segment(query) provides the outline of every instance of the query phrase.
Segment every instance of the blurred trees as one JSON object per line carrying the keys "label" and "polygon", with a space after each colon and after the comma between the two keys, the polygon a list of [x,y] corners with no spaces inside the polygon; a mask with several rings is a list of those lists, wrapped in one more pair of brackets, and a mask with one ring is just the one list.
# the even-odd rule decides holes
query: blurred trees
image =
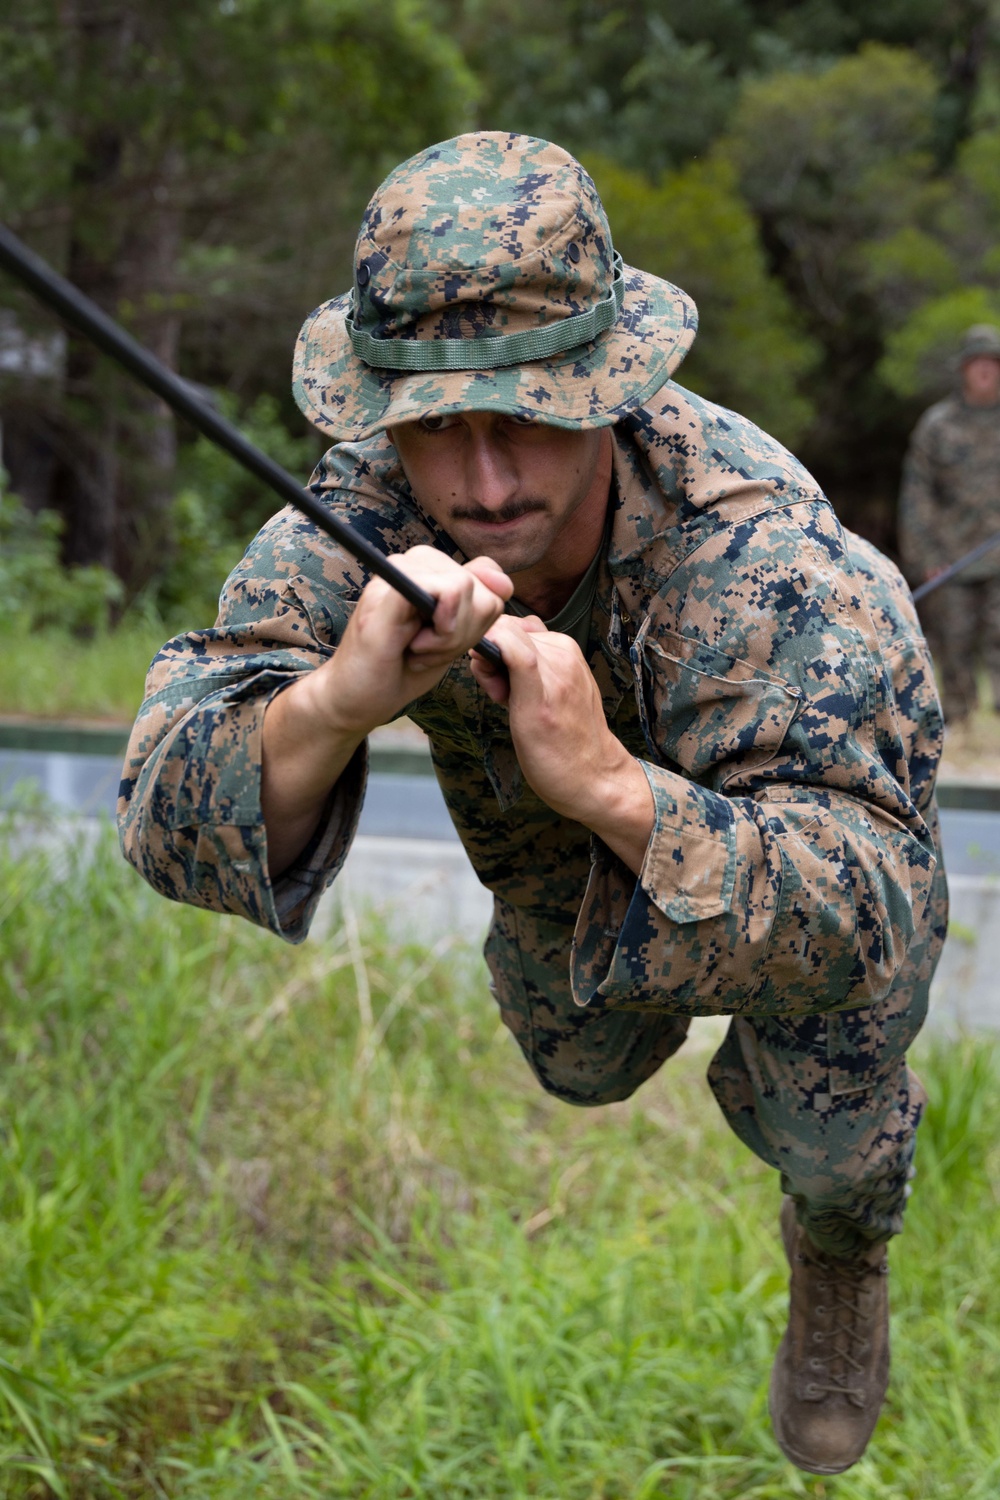
{"label": "blurred trees", "polygon": [[995,0],[819,0],[789,5],[786,0],[504,0],[437,0],[442,22],[458,41],[479,81],[478,125],[516,129],[554,138],[579,154],[599,148],[634,168],[653,176],[709,148],[739,99],[742,82],[776,73],[811,73],[872,42],[907,49],[929,64],[936,86],[931,134],[936,160],[947,165],[967,133],[997,40]]}
{"label": "blurred trees", "polygon": [[[989,294],[953,300],[971,277],[992,285],[983,264],[998,227],[988,188],[1000,181],[1000,159],[990,158],[990,128],[998,119],[1000,7],[992,0],[815,0],[795,7],[773,0],[509,0],[502,13],[483,0],[452,0],[445,5],[481,85],[477,123],[550,135],[588,159],[597,150],[635,178],[630,189],[594,163],[622,252],[692,290],[703,314],[697,343],[679,378],[746,412],[792,444],[828,488],[845,519],[890,548],[902,449],[921,405],[954,377],[950,359],[965,310],[989,306]],[[699,183],[706,187],[699,236],[690,212]],[[965,244],[974,219],[977,251]]]}
{"label": "blurred trees", "polygon": [[[0,29],[0,212],[89,295],[124,323],[161,358],[200,382],[225,383],[248,396],[287,385],[291,342],[307,308],[345,281],[358,212],[372,184],[400,156],[461,126],[471,84],[457,52],[404,0],[25,0]],[[173,419],[156,400],[114,373],[82,338],[69,336],[59,380],[19,381],[2,404],[8,454],[29,476],[27,500],[63,516],[66,561],[114,565],[134,590],[148,582],[169,547],[176,457]],[[30,337],[47,325],[6,285],[0,294],[16,306],[20,329]]]}
{"label": "blurred trees", "polygon": [[[268,441],[306,467],[310,448],[288,398],[289,351],[309,307],[350,283],[350,252],[361,206],[387,169],[415,149],[469,126],[527,131],[559,140],[591,165],[624,256],[690,290],[701,307],[701,333],[681,377],[711,397],[745,412],[797,448],[851,524],[891,546],[898,463],[919,408],[947,387],[956,337],[969,322],[1000,315],[1000,0],[815,0],[795,7],[773,0],[481,0],[24,0],[0,22],[0,214],[187,377],[225,392]],[[218,482],[206,453],[186,442],[179,468],[172,419],[78,340],[54,341],[51,322],[9,285],[0,285],[0,404],[6,461],[28,506],[58,511],[67,562],[114,564],[133,595],[144,587],[176,602],[217,539],[228,548],[269,502],[240,477]]]}
{"label": "blurred trees", "polygon": [[823,71],[784,73],[748,83],[720,149],[735,168],[740,188],[757,221],[772,264],[823,355],[808,383],[817,414],[807,439],[809,460],[840,499],[854,487],[888,497],[894,488],[899,444],[910,421],[876,374],[887,314],[873,269],[879,247],[913,230],[938,192],[932,147],[936,82],[930,66],[912,52],[871,43]]}
{"label": "blurred trees", "polygon": [[607,209],[617,248],[628,262],[676,283],[696,299],[700,316],[699,335],[678,376],[681,382],[750,417],[791,447],[803,438],[816,412],[804,389],[805,376],[820,358],[820,345],[808,335],[784,285],[770,270],[755,218],[738,191],[735,172],[725,159],[717,155],[665,176],[652,188],[645,178],[602,159],[585,158]]}
{"label": "blurred trees", "polygon": [[936,181],[926,193],[914,221],[879,243],[867,247],[868,277],[884,310],[888,327],[884,354],[876,371],[888,387],[901,396],[940,394],[947,383],[959,334],[973,322],[1000,321],[1000,128],[978,130],[959,148],[953,172],[945,179]]}

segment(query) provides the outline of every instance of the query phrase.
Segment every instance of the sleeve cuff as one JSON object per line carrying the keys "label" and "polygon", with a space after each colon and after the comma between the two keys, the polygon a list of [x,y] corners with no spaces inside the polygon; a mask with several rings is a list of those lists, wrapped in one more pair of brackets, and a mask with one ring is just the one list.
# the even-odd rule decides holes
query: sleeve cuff
{"label": "sleeve cuff", "polygon": [[735,812],[726,798],[702,788],[665,769],[640,760],[654,799],[654,824],[638,881],[652,903],[669,919],[686,923],[716,916],[732,907],[737,862]]}
{"label": "sleeve cuff", "polygon": [[[144,741],[154,731],[140,718],[133,733],[132,760],[126,760],[118,821],[124,854],[151,884],[171,899],[241,916],[294,943],[306,937],[318,900],[342,868],[357,828],[367,780],[367,745],[360,746],[332,792],[316,832],[298,860],[272,885],[267,868],[267,841],[259,797],[263,717],[269,701],[293,679],[270,671],[205,696],[149,754]],[[139,767],[134,781],[129,777],[134,763]]]}
{"label": "sleeve cuff", "polygon": [[[699,998],[706,990],[715,959],[741,938],[731,928],[747,926],[742,911],[748,896],[737,840],[737,813],[729,800],[662,768],[640,761],[650,783],[655,805],[654,825],[638,879],[598,838],[594,840],[590,879],[576,927],[571,964],[574,1001],[583,1007],[599,996],[623,1008],[656,1009],[692,1013],[706,1008]],[[707,929],[695,925],[716,918]]]}

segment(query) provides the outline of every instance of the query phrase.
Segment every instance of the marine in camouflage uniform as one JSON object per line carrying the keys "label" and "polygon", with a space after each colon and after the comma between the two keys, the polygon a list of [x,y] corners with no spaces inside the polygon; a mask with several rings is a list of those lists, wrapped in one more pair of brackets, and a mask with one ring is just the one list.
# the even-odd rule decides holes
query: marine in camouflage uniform
{"label": "marine in camouflage uniform", "polygon": [[[337,439],[311,479],[312,492],[387,554],[427,543],[455,557],[456,542],[418,505],[385,427],[441,413],[491,410],[570,429],[609,428],[613,468],[606,540],[582,587],[590,590],[578,640],[612,732],[642,766],[655,808],[653,831],[637,874],[582,825],[551,810],[522,775],[505,710],[486,695],[464,656],[406,711],[428,733],[435,770],[464,847],[496,906],[485,949],[498,1007],[543,1088],[574,1105],[625,1099],[682,1044],[692,1015],[733,1017],[708,1077],[727,1120],[752,1151],[778,1170],[811,1242],[827,1257],[863,1256],[900,1230],[923,1093],[904,1056],[922,1021],[947,915],[933,792],[942,729],[929,658],[903,578],[872,546],[845,535],[815,482],[792,456],[748,421],[689,392],[668,378],[695,335],[695,309],[677,289],[620,263],[592,183],[565,152],[533,139],[484,132],[438,146],[398,168],[372,201],[359,238],[354,292],[323,306],[306,322],[296,356],[296,397],[313,422]],[[362,744],[333,788],[316,832],[290,867],[271,880],[260,790],[264,714],[280,693],[334,656],[367,581],[362,568],[289,508],[267,523],[225,585],[216,626],[171,640],[153,663],[125,765],[119,819],[124,853],[163,895],[245,917],[297,942],[349,851],[364,796],[368,757]]]}
{"label": "marine in camouflage uniform", "polygon": [[[930,578],[1000,530],[1000,404],[995,379],[982,396],[969,387],[972,361],[987,361],[1000,370],[1000,330],[988,325],[975,325],[964,336],[958,357],[962,374],[958,392],[925,411],[913,433],[904,465],[899,514],[900,546],[905,568],[915,584]],[[1000,711],[1000,552],[997,548],[970,565],[957,578],[927,596],[920,608],[938,670],[945,716],[950,722],[964,719],[977,705],[976,669],[981,666],[987,672],[993,708]]]}

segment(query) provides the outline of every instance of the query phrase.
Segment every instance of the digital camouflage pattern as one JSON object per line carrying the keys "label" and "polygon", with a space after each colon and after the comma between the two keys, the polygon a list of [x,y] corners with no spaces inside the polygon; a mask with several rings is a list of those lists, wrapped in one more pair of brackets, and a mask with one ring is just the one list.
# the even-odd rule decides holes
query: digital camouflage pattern
{"label": "digital camouflage pattern", "polygon": [[[914,429],[904,465],[899,512],[900,548],[904,563],[916,583],[930,572],[948,566],[987,538],[1000,531],[1000,407],[973,407],[956,395],[934,405],[925,412]],[[1000,549],[987,554],[960,575],[965,582],[1000,576]]]}
{"label": "digital camouflage pattern", "polygon": [[[887,997],[874,1006],[799,1019],[734,1019],[709,1071],[709,1081],[732,1128],[757,1155],[781,1172],[782,1190],[795,1198],[798,1217],[815,1243],[832,1255],[854,1256],[867,1241],[880,1241],[901,1230],[917,1128],[926,1097],[904,1057],[926,1016],[930,984],[947,930],[948,898],[943,864],[938,860],[928,914]],[[868,542],[847,532],[850,559],[864,589],[900,706],[905,751],[920,790],[916,796],[939,848],[939,823],[933,795],[939,740],[927,652],[909,592],[897,570]]]}
{"label": "digital camouflage pattern", "polygon": [[[904,466],[899,513],[900,550],[908,572],[915,583],[954,562],[990,536],[1000,532],[1000,407],[972,407],[957,395],[928,409],[913,432]],[[1000,709],[1000,547],[969,566],[955,580],[926,597],[919,606],[939,675],[944,712],[949,721],[962,720],[974,709],[978,698],[976,672],[981,663],[989,675],[994,705]]]}
{"label": "digital camouflage pattern", "polygon": [[966,582],[960,577],[922,599],[919,606],[928,640],[937,666],[942,703],[946,719],[952,723],[966,718],[977,706],[979,697],[978,677],[981,670],[985,672],[994,709],[1000,711],[1000,576]]}
{"label": "digital camouflage pattern", "polygon": [[[815,1239],[833,1253],[898,1230],[921,1095],[902,1058],[923,1017],[946,914],[932,794],[942,726],[928,659],[905,584],[883,557],[857,540],[853,571],[840,526],[811,478],[786,451],[746,421],[672,384],[614,429],[615,505],[609,550],[601,568],[587,655],[613,729],[642,762],[654,794],[657,821],[638,880],[580,826],[556,816],[522,782],[503,710],[486,699],[462,660],[408,712],[429,734],[437,777],[475,870],[497,899],[486,952],[499,1008],[544,1087],[570,1102],[592,1105],[627,1096],[682,1042],[691,1015],[735,1016],[710,1078],[733,1129],[781,1173]],[[340,781],[320,831],[294,868],[271,886],[259,799],[261,722],[272,695],[334,651],[365,579],[362,569],[297,513],[287,509],[268,522],[226,584],[216,627],[170,641],[153,663],[126,761],[119,813],[124,851],[164,895],[248,917],[293,941],[304,937],[316,902],[347,856],[363,797],[367,758],[361,749]],[[313,475],[313,492],[387,553],[429,541],[454,554],[454,545],[418,511],[389,441],[380,437],[331,449]]]}
{"label": "digital camouflage pattern", "polygon": [[298,404],[314,424],[335,440],[361,439],[394,422],[473,408],[514,413],[572,429],[608,425],[659,389],[681,360],[694,339],[697,322],[694,304],[676,286],[631,267],[623,267],[624,301],[616,322],[591,340],[574,331],[575,344],[547,359],[522,355],[499,369],[401,372],[377,366],[378,351],[358,357],[352,345],[348,320],[382,344],[419,346],[428,359],[432,342],[461,339],[472,345],[571,322],[576,331],[590,310],[611,295],[617,263],[604,210],[591,178],[574,158],[553,143],[507,132],[475,132],[433,146],[399,166],[380,187],[365,213],[355,251],[355,289],[316,308],[303,327],[296,350],[293,385]]}

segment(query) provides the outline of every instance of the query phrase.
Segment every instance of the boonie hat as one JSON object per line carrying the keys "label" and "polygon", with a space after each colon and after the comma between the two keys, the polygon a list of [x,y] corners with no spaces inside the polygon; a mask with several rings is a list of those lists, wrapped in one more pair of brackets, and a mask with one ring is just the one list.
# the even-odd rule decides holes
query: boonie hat
{"label": "boonie hat", "polygon": [[991,324],[984,323],[971,326],[964,334],[959,349],[959,363],[964,364],[973,358],[985,356],[1000,360],[1000,329]]}
{"label": "boonie hat", "polygon": [[297,402],[310,421],[340,441],[363,439],[390,425],[463,410],[496,410],[575,430],[609,425],[650,397],[668,379],[693,342],[698,317],[692,300],[671,284],[623,264],[613,248],[608,222],[596,188],[583,167],[561,147],[530,136],[476,131],[430,147],[397,167],[379,188],[365,212],[356,246],[353,290],[318,307],[305,322],[296,347],[293,387]]}

